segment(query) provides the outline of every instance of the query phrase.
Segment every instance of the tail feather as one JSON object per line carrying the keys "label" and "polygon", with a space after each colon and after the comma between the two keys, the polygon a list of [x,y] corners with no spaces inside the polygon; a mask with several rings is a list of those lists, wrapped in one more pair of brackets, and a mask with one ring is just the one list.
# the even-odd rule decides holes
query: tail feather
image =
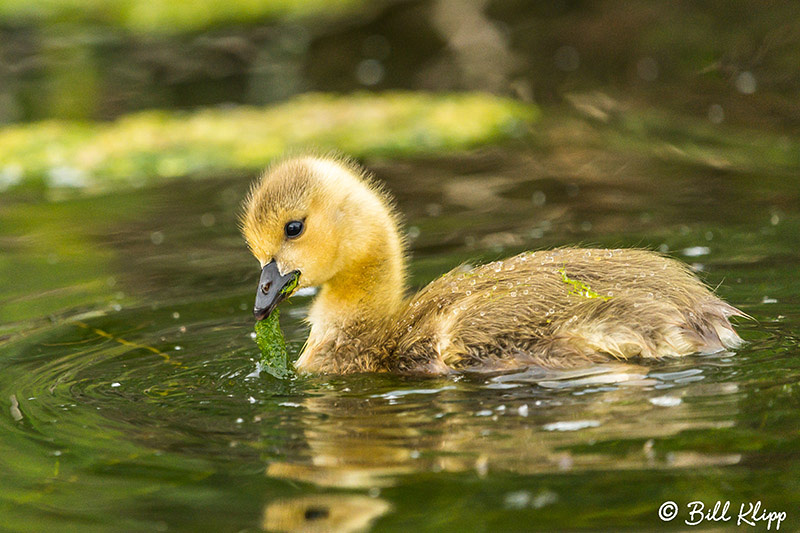
{"label": "tail feather", "polygon": [[751,319],[749,315],[721,300],[716,299],[704,306],[700,322],[695,330],[700,342],[696,351],[702,353],[713,353],[729,349],[739,348],[744,342],[735,330],[730,322],[730,318],[736,316]]}

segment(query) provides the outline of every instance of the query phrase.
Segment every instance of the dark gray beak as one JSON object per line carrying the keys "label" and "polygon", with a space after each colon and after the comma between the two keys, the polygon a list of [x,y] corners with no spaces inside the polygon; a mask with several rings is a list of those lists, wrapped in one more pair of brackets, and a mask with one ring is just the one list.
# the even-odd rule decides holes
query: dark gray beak
{"label": "dark gray beak", "polygon": [[254,308],[254,315],[257,321],[259,321],[269,316],[281,301],[290,296],[296,287],[300,276],[300,272],[296,270],[288,273],[282,276],[279,271],[276,262],[273,260],[263,267],[260,278]]}

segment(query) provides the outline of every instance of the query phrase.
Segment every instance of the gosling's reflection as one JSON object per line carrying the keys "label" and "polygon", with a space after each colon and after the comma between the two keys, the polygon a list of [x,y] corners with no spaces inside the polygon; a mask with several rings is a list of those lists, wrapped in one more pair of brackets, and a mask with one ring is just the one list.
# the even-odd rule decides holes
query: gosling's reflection
{"label": "gosling's reflection", "polygon": [[266,506],[263,517],[262,528],[268,531],[281,532],[328,533],[349,533],[367,530],[374,521],[390,509],[390,504],[380,499],[357,495],[315,495],[286,499],[274,500]]}
{"label": "gosling's reflection", "polygon": [[[704,384],[699,369],[696,382],[681,382],[682,372],[657,374],[637,365],[616,365],[554,374],[535,371],[497,377],[487,381],[420,381],[416,389],[406,388],[378,394],[345,395],[338,391],[306,398],[296,421],[301,425],[307,447],[296,457],[267,465],[267,476],[304,482],[321,487],[372,490],[392,485],[399,476],[419,472],[451,472],[474,471],[483,476],[492,471],[532,474],[572,470],[655,468],[673,469],[738,463],[739,455],[718,455],[692,451],[662,451],[657,442],[688,430],[730,427],[737,413],[738,387],[733,383]],[[301,507],[309,502],[303,498],[279,503]],[[367,500],[387,511],[386,502],[371,497]],[[618,442],[623,446],[600,446],[605,442]],[[272,501],[266,511],[273,513],[277,503]],[[360,502],[353,512],[364,512]]]}

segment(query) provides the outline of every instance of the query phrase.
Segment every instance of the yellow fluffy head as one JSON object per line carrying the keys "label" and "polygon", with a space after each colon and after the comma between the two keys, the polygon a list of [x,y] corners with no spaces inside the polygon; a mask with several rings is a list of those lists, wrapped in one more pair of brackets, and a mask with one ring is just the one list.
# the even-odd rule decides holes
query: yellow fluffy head
{"label": "yellow fluffy head", "polygon": [[[271,166],[254,185],[243,206],[244,210],[241,219],[242,232],[253,254],[262,266],[274,259],[281,273],[300,270],[300,286],[324,285],[342,271],[360,262],[369,262],[373,254],[402,255],[402,241],[397,237],[396,218],[389,199],[359,167],[350,161],[332,157],[303,156],[280,161]],[[301,221],[304,229],[298,237],[287,236],[286,225],[294,221]]]}

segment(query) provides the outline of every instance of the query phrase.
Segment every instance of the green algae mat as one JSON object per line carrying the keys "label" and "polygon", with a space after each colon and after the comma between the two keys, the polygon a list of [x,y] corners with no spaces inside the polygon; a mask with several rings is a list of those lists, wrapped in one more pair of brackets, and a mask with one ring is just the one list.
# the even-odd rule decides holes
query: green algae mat
{"label": "green algae mat", "polygon": [[221,2],[214,0],[175,0],[168,2],[141,2],[129,0],[6,0],[0,4],[0,16],[16,22],[32,22],[57,23],[66,20],[100,24],[119,27],[135,33],[159,33],[170,34],[201,29],[221,24],[244,24],[262,20],[291,19],[310,16],[334,16],[352,11],[364,4],[364,0],[271,0],[267,2],[250,1],[234,2]]}
{"label": "green algae mat", "polygon": [[133,186],[186,175],[207,175],[223,171],[260,169],[272,159],[294,150],[342,151],[356,157],[380,155],[398,157],[458,151],[523,137],[539,115],[536,106],[480,93],[435,94],[408,92],[390,92],[381,94],[365,93],[343,96],[316,93],[302,95],[282,104],[266,107],[209,108],[190,112],[166,111],[145,111],[125,116],[111,123],[85,123],[69,121],[50,121],[10,126],[0,129],[0,190],[26,185],[104,190],[118,186]]}

